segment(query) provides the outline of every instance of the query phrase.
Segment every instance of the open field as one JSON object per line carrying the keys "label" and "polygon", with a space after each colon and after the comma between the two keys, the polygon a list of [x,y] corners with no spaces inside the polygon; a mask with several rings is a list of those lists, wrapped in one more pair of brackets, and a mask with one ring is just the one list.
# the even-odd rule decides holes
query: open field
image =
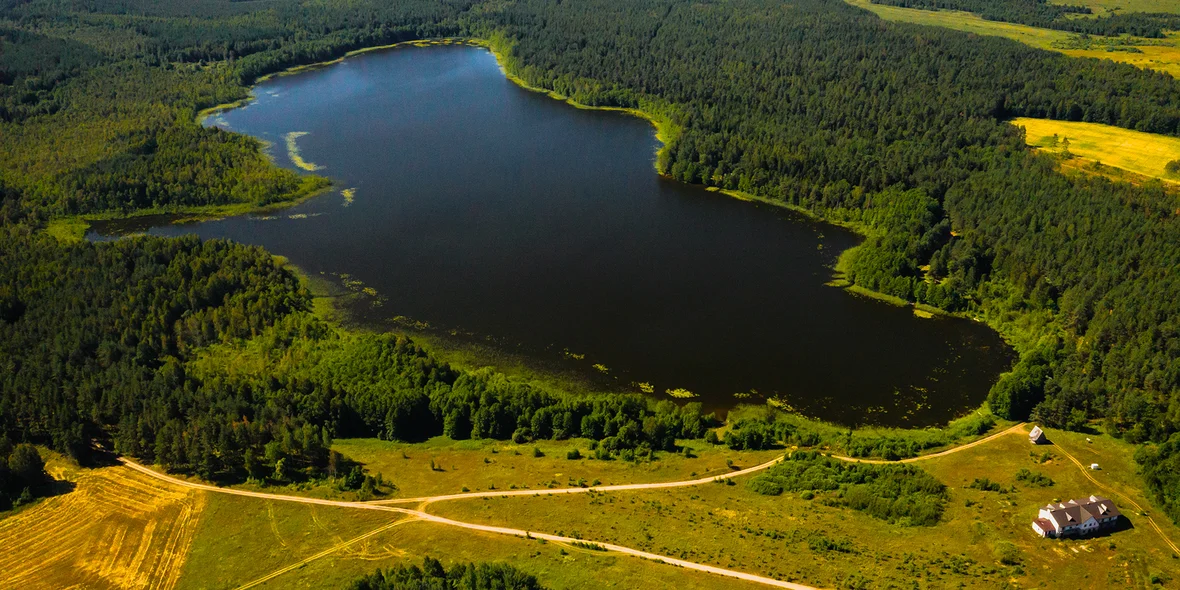
{"label": "open field", "polygon": [[[504,561],[534,575],[551,588],[631,588],[638,587],[692,589],[727,588],[751,588],[749,584],[629,557],[561,545],[462,530],[381,513],[300,505],[210,494],[208,518],[199,529],[179,589],[240,588],[274,573],[279,574],[251,588],[268,589],[341,587],[357,576],[404,563],[420,564],[425,555],[450,563],[460,561]],[[341,547],[340,539],[347,541],[394,522],[401,523],[360,541]],[[279,526],[284,546],[272,527]]]}
{"label": "open field", "polygon": [[[778,497],[760,496],[748,490],[740,480],[737,486],[716,485],[661,491],[507,499],[484,499],[435,505],[432,512],[471,522],[498,523],[612,542],[695,561],[822,586],[909,587],[914,580],[922,587],[940,587],[961,582],[968,587],[992,588],[1011,580],[1022,587],[1150,587],[1153,574],[1177,580],[1180,570],[1170,548],[1126,500],[1098,487],[1060,451],[1067,450],[1082,462],[1099,462],[1105,469],[1094,474],[1099,481],[1147,506],[1137,484],[1129,445],[1098,435],[1088,445],[1082,436],[1051,431],[1049,436],[1063,445],[1032,448],[1021,434],[1005,436],[976,447],[917,463],[952,489],[943,522],[934,527],[898,527],[847,509],[830,507],[789,494]],[[1028,526],[1040,506],[1053,500],[1093,494],[1111,495],[1135,527],[1106,537],[1077,541],[1043,540]],[[1023,468],[1043,474],[1057,482],[1051,487],[1038,487],[1015,481],[1015,473]],[[974,479],[985,477],[1015,491],[989,492],[966,488]],[[1170,523],[1158,523],[1171,538],[1179,533]],[[1045,450],[1052,456],[1046,463],[1039,462]],[[999,562],[1006,551],[1011,565]]]}
{"label": "open field", "polygon": [[[1150,44],[1128,39],[1128,45],[1134,45],[1138,52],[1110,51],[1100,47],[1086,49],[1066,48],[1074,45],[1071,40],[1078,36],[1071,33],[1017,24],[986,20],[974,14],[960,11],[930,11],[873,4],[868,0],[844,0],[851,4],[868,10],[886,20],[942,27],[980,35],[999,36],[1011,39],[1033,47],[1062,53],[1074,57],[1086,57],[1110,60],[1167,73],[1175,77],[1180,77],[1180,35],[1172,34],[1163,43],[1153,40]],[[1105,2],[1109,0],[1085,0],[1089,3]],[[1144,0],[1142,4],[1154,0]]]}
{"label": "open field", "polygon": [[[176,587],[204,506],[204,494],[165,484],[123,468],[113,467],[77,472],[74,491],[43,500],[30,508],[0,521],[0,588],[56,589],[65,587],[171,589]],[[59,466],[55,477],[72,476]]]}
{"label": "open field", "polygon": [[[611,543],[692,562],[821,587],[998,587],[1011,582],[1020,587],[1151,587],[1154,579],[1168,587],[1180,574],[1172,542],[1180,533],[1170,522],[1150,522],[1132,460],[1133,446],[1108,437],[1048,431],[1054,445],[1030,446],[1020,425],[968,445],[912,460],[951,488],[944,519],[935,527],[901,527],[800,495],[764,496],[751,492],[742,477],[734,484],[706,482],[692,487],[630,491],[589,491],[575,495],[461,499],[434,505],[429,512],[458,520]],[[75,478],[78,488],[0,521],[0,541],[16,548],[0,557],[5,587],[32,578],[45,586],[224,588],[336,587],[362,573],[431,556],[446,561],[504,561],[536,575],[550,587],[750,588],[741,581],[570,544],[507,536],[421,520],[435,517],[401,509],[239,492],[211,493],[120,467],[71,472],[52,465],[55,476]],[[724,468],[729,454],[751,462],[776,452],[742,455],[719,449],[702,450],[700,458],[665,455],[660,466],[517,455],[500,443],[436,439],[424,444],[400,445],[368,440],[342,441],[358,455],[371,454],[369,468],[407,473],[397,465],[427,451],[494,474],[532,473],[528,460],[544,471],[577,462],[624,480],[674,481],[684,470]],[[1131,521],[1127,529],[1093,539],[1056,541],[1038,538],[1028,526],[1041,504],[1095,493],[1112,497]],[[1048,488],[1018,481],[1014,475],[1024,468],[1054,480]],[[968,487],[978,477],[998,483],[1004,491],[984,491]],[[575,447],[580,441],[552,442],[551,451]],[[1080,467],[1094,461],[1104,468],[1093,472]],[[483,462],[505,454],[514,460]]]}
{"label": "open field", "polygon": [[1128,171],[1138,175],[1180,183],[1180,178],[1165,172],[1165,166],[1169,161],[1180,160],[1180,139],[1167,136],[1139,132],[1101,124],[1024,118],[1012,119],[1012,124],[1026,129],[1026,142],[1047,152],[1060,154],[1064,149],[1063,140],[1069,139],[1068,151],[1079,158]]}
{"label": "open field", "polygon": [[1120,12],[1124,13],[1137,12],[1180,13],[1180,4],[1172,0],[1052,0],[1050,4],[1082,6],[1090,7],[1096,16],[1104,16],[1112,12]]}
{"label": "open field", "polygon": [[[727,460],[737,467],[748,467],[763,463],[781,455],[782,450],[754,451],[734,451],[722,446],[713,447],[701,441],[679,441],[693,449],[694,458],[686,458],[683,454],[659,452],[655,460],[634,462],[615,459],[606,461],[591,459],[593,452],[588,450],[588,441],[580,439],[561,441],[546,440],[520,445],[505,441],[477,440],[454,441],[445,437],[437,437],[425,443],[410,444],[368,439],[344,439],[333,442],[333,449],[362,464],[373,474],[379,473],[398,487],[398,491],[392,498],[460,493],[464,487],[471,491],[575,487],[582,483],[589,486],[670,481],[712,476],[732,471]],[[582,459],[567,460],[567,452],[579,448]],[[534,457],[533,448],[540,448],[544,456]],[[429,465],[433,459],[436,467],[433,471]]]}
{"label": "open field", "polygon": [[[212,494],[208,494],[208,507],[195,536],[190,557],[184,569],[179,588],[235,588],[258,579],[373,530],[404,519],[400,515]],[[354,558],[366,562],[375,559],[407,556],[375,539],[365,539],[339,549],[334,558],[345,560]]]}

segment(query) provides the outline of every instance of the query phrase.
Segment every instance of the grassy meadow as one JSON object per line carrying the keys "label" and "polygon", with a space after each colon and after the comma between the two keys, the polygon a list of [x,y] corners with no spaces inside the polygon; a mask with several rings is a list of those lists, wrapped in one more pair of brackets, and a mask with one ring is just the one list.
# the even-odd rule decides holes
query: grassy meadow
{"label": "grassy meadow", "polygon": [[426,555],[448,563],[468,561],[494,561],[508,563],[538,577],[543,584],[553,589],[602,588],[671,588],[693,590],[750,588],[749,584],[638,559],[550,543],[449,528],[441,525],[408,520],[347,546],[343,542],[393,523],[397,517],[357,515],[357,510],[314,514],[312,507],[291,504],[283,506],[249,498],[218,496],[210,498],[208,515],[197,534],[192,556],[177,589],[223,589],[245,587],[264,589],[315,588],[339,588],[360,575],[399,564],[419,564]]}
{"label": "grassy meadow", "polygon": [[1134,12],[1180,13],[1180,4],[1172,0],[1052,0],[1050,4],[1084,6],[1091,8],[1096,16],[1103,16],[1113,12],[1129,13]]}
{"label": "grassy meadow", "polygon": [[1169,161],[1180,160],[1180,139],[1161,135],[1138,132],[1101,124],[1024,118],[1012,119],[1012,124],[1026,129],[1026,141],[1030,145],[1051,153],[1061,154],[1065,149],[1064,140],[1069,139],[1068,152],[1078,158],[1125,170],[1133,174],[1175,182],[1180,181],[1180,177],[1167,173],[1165,166]]}
{"label": "grassy meadow", "polygon": [[[749,478],[685,488],[572,495],[459,500],[431,504],[431,513],[480,524],[495,524],[618,544],[688,560],[821,587],[846,588],[999,588],[1173,587],[1180,579],[1180,559],[1147,519],[1156,515],[1140,488],[1131,445],[1110,437],[1048,430],[1051,445],[1032,446],[1020,431],[978,445],[913,463],[950,488],[941,522],[931,527],[897,525],[803,494],[760,495],[747,488]],[[0,541],[7,549],[0,558],[0,586],[47,588],[79,584],[92,587],[161,587],[182,589],[339,587],[360,574],[432,556],[445,561],[503,561],[527,571],[552,588],[739,588],[749,584],[639,559],[582,548],[450,528],[391,513],[309,505],[180,489],[120,467],[82,469],[54,456],[47,467],[56,478],[75,482],[76,490],[35,503],[0,520]],[[762,463],[783,451],[738,452],[690,440],[694,457],[663,452],[649,462],[591,460],[583,439],[520,445],[498,441],[454,441],[440,437],[417,445],[359,438],[336,441],[333,447],[398,485],[398,497],[494,489],[665,481],[707,476]],[[1110,496],[1128,518],[1129,526],[1111,534],[1083,540],[1044,540],[1028,526],[1041,505],[1092,494]],[[1177,540],[1180,531],[1161,514],[1155,521],[1164,535]],[[1039,483],[1016,478],[1023,469],[1043,477]],[[984,491],[975,480],[987,480],[1000,491]],[[1100,463],[1101,471],[1082,470],[1080,464]],[[583,458],[566,458],[577,447]]]}
{"label": "grassy meadow", "polygon": [[[379,473],[399,488],[392,498],[461,493],[464,489],[476,491],[607,485],[685,480],[724,474],[736,468],[745,468],[763,463],[781,455],[781,450],[751,451],[733,451],[724,446],[712,446],[701,441],[679,441],[693,450],[691,458],[679,453],[659,452],[652,461],[596,460],[587,440],[579,439],[561,441],[545,440],[519,445],[507,441],[481,440],[454,441],[445,437],[437,437],[425,443],[411,444],[368,439],[347,439],[334,441],[333,449],[360,463],[373,474]],[[568,459],[568,453],[577,448],[582,459]],[[534,456],[534,449],[540,449],[542,456]]]}
{"label": "grassy meadow", "polygon": [[[869,10],[885,20],[948,28],[974,34],[1005,37],[1033,47],[1062,53],[1074,57],[1086,57],[1110,60],[1167,73],[1180,78],[1180,34],[1173,33],[1166,40],[1141,40],[1128,37],[1121,40],[1119,48],[1133,47],[1135,51],[1109,50],[1103,46],[1079,47],[1077,34],[1017,24],[986,20],[972,13],[957,11],[930,11],[873,4],[868,0],[844,0],[850,4]],[[1143,6],[1168,3],[1163,0],[1124,0],[1128,2]],[[1078,0],[1088,5],[1105,4],[1115,5],[1119,0]],[[1179,11],[1180,6],[1171,6],[1169,11]]]}
{"label": "grassy meadow", "polygon": [[[833,507],[796,495],[762,496],[748,490],[744,481],[670,490],[567,496],[457,501],[433,505],[431,511],[453,518],[475,522],[502,524],[617,543],[649,551],[823,587],[964,587],[995,588],[1011,582],[1019,587],[1067,588],[1090,587],[1150,587],[1153,580],[1180,580],[1180,565],[1169,547],[1127,501],[1111,492],[1123,494],[1146,506],[1134,472],[1130,445],[1099,435],[1087,444],[1084,436],[1050,431],[1049,437],[1063,446],[1033,447],[1018,433],[967,450],[915,463],[950,487],[950,499],[941,523],[933,527],[894,526],[852,510]],[[1039,507],[1053,500],[1087,496],[1093,493],[1110,495],[1129,517],[1133,528],[1102,537],[1079,540],[1041,540],[1029,526]],[[1112,491],[1097,488],[1074,463],[1064,457],[1062,448],[1084,462],[1099,462],[1104,468],[1093,475]],[[1021,468],[1052,478],[1054,484],[1045,488],[1015,479]],[[1004,492],[984,491],[968,487],[979,477],[1002,485]],[[1156,521],[1174,539],[1178,531],[1168,523]]]}

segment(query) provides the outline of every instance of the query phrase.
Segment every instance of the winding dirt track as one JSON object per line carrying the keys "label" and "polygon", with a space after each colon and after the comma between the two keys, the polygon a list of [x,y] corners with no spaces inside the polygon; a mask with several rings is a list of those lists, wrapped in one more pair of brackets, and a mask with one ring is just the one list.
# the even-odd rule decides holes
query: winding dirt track
{"label": "winding dirt track", "polygon": [[1100,482],[1091,475],[1089,468],[1058,444],[1054,443],[1052,444],[1081,470],[1084,476],[1099,488],[1105,490],[1111,494],[1117,496],[1128,504],[1132,505],[1153,528],[1175,555],[1180,555],[1180,548],[1165,533],[1162,529],[1147,513],[1140,505],[1126,495],[1114,489],[1110,486]]}
{"label": "winding dirt track", "polygon": [[[723,474],[691,480],[650,483],[568,488],[561,488],[530,490],[501,490],[394,499],[368,502],[379,505],[410,504],[427,504],[435,502],[462,499],[496,497],[553,495],[599,492],[626,491],[660,489],[695,486],[738,477],[765,470],[782,461],[786,454],[756,466]],[[908,463],[940,457],[981,445],[1001,436],[1022,431],[1024,423],[1018,423],[1010,428],[969,443],[936,453],[918,456],[896,461],[865,459],[844,456],[832,455],[833,458],[845,461],[875,464]]]}
{"label": "winding dirt track", "polygon": [[[654,554],[614,544],[593,542],[561,536],[509,528],[468,523],[433,515],[424,511],[398,507],[391,505],[412,503],[420,504],[420,509],[433,502],[475,498],[548,495],[675,488],[701,485],[738,477],[768,469],[784,459],[785,455],[759,465],[716,476],[680,481],[588,487],[529,490],[511,490],[453,494],[368,502],[350,502],[241,490],[191,482],[163,474],[124,458],[118,460],[128,468],[177,486],[210,492],[278,501],[389,512],[410,517],[382,527],[250,583],[246,587],[261,583],[306,563],[335,551],[339,548],[406,522],[425,521],[475,531],[534,539],[540,539],[566,545],[589,543],[602,550],[634,556],[684,568],[772,586],[797,590],[818,590],[813,587]],[[968,449],[1005,435],[1023,431],[1023,423],[970,443],[937,453],[910,458],[902,461],[907,463],[939,457]],[[833,456],[844,461],[881,464],[897,462]]]}
{"label": "winding dirt track", "polygon": [[[247,491],[190,482],[162,474],[121,457],[120,462],[132,469],[172,484],[209,492],[257,498],[275,501],[285,501],[309,504],[389,512],[407,515],[415,519],[469,530],[543,540],[568,545],[590,543],[604,550],[643,558],[684,568],[792,590],[818,590],[813,587],[774,579],[747,573],[677,559],[613,544],[593,542],[566,537],[522,530],[460,522],[417,510],[360,502],[351,502]],[[658,487],[670,487],[666,484],[636,484],[643,487],[628,489],[648,489]],[[723,477],[733,477],[742,472],[734,472]],[[775,462],[771,462],[758,467],[764,469]],[[715,478],[707,478],[702,482],[710,482]],[[584,488],[573,488],[579,491],[589,491]],[[471,493],[462,497],[475,497]],[[747,473],[757,469],[751,468]]]}

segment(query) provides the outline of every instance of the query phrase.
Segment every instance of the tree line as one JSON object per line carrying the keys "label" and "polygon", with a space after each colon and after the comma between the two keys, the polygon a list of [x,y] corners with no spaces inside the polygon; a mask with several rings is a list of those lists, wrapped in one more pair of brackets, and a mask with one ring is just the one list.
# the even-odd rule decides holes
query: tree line
{"label": "tree line", "polygon": [[354,580],[347,586],[349,590],[545,590],[535,577],[506,564],[494,563],[457,563],[447,567],[437,560],[427,556],[421,567],[414,565],[404,565],[377,571]]}
{"label": "tree line", "polygon": [[[391,334],[342,335],[309,312],[309,296],[295,277],[261,249],[220,240],[134,238],[108,243],[58,244],[54,239],[18,228],[5,228],[7,248],[0,250],[0,355],[6,368],[0,380],[0,432],[16,440],[44,443],[85,462],[94,454],[94,441],[108,441],[115,451],[214,480],[283,482],[322,476],[339,476],[340,458],[329,450],[333,436],[374,436],[389,440],[418,441],[444,434],[456,439],[489,438],[525,443],[537,439],[592,438],[609,452],[624,450],[675,450],[677,438],[699,438],[719,421],[696,404],[659,403],[642,395],[575,396],[508,379],[492,370],[461,372],[439,361],[407,337]],[[253,368],[239,360],[247,355],[264,360]]]}

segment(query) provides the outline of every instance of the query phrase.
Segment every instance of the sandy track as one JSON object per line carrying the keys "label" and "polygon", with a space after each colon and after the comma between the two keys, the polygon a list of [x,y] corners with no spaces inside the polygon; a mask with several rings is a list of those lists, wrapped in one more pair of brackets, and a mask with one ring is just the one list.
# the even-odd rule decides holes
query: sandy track
{"label": "sandy track", "polygon": [[[697,479],[680,481],[586,487],[562,488],[527,490],[500,490],[481,492],[474,492],[373,501],[368,503],[380,505],[413,504],[425,504],[443,501],[478,498],[574,494],[579,493],[646,490],[686,487],[706,484],[747,475],[767,469],[784,460],[786,454],[753,467],[718,475]],[[1022,431],[1024,423],[1019,423],[1005,430],[966,444],[936,453],[908,458],[898,461],[877,460],[835,455],[831,457],[844,461],[876,464],[911,463],[944,456],[980,445],[1002,436]]]}
{"label": "sandy track", "polygon": [[[454,520],[416,510],[372,503],[340,501],[240,490],[190,482],[166,475],[125,459],[119,459],[123,464],[130,468],[173,485],[210,492],[279,501],[389,512],[407,515],[418,520],[474,531],[534,539],[540,539],[572,546],[576,543],[591,543],[606,551],[624,554],[660,562],[684,568],[771,586],[796,590],[817,590],[813,587],[673,558],[617,545],[509,528],[474,524]],[[715,478],[707,478],[702,480],[692,480],[698,483],[672,482],[661,484],[634,484],[641,487],[627,489],[652,489],[656,487],[675,487],[671,484],[692,485],[710,482]],[[775,462],[744,470],[747,473],[768,467]],[[739,472],[734,472],[727,477],[735,477]],[[580,491],[588,491],[583,488],[573,488]]]}
{"label": "sandy track", "polygon": [[[702,485],[739,477],[768,469],[784,459],[784,455],[765,463],[724,474],[696,479],[679,481],[604,486],[529,490],[508,490],[403,498],[371,502],[351,502],[258,492],[220,487],[187,481],[164,474],[125,459],[119,460],[129,468],[172,485],[196,490],[261,499],[396,513],[411,517],[382,527],[312,556],[305,560],[247,584],[248,587],[267,581],[290,570],[405,522],[424,521],[474,531],[548,541],[568,545],[590,543],[606,551],[634,556],[684,568],[771,586],[799,590],[815,590],[813,587],[669,557],[617,545],[510,528],[469,523],[430,514],[424,511],[399,507],[395,504],[419,504],[421,509],[431,502],[478,498],[528,496],[666,489]],[[1022,431],[1023,423],[970,443],[937,453],[910,458],[899,462],[907,463],[939,457],[971,448],[1005,435]],[[880,464],[896,462],[835,456],[844,461]]]}
{"label": "sandy track", "polygon": [[394,499],[369,502],[371,504],[385,505],[400,504],[425,504],[434,502],[463,499],[498,497],[556,495],[582,493],[645,490],[695,486],[739,477],[767,469],[783,460],[785,455],[756,466],[709,477],[680,481],[586,487],[489,491]]}

